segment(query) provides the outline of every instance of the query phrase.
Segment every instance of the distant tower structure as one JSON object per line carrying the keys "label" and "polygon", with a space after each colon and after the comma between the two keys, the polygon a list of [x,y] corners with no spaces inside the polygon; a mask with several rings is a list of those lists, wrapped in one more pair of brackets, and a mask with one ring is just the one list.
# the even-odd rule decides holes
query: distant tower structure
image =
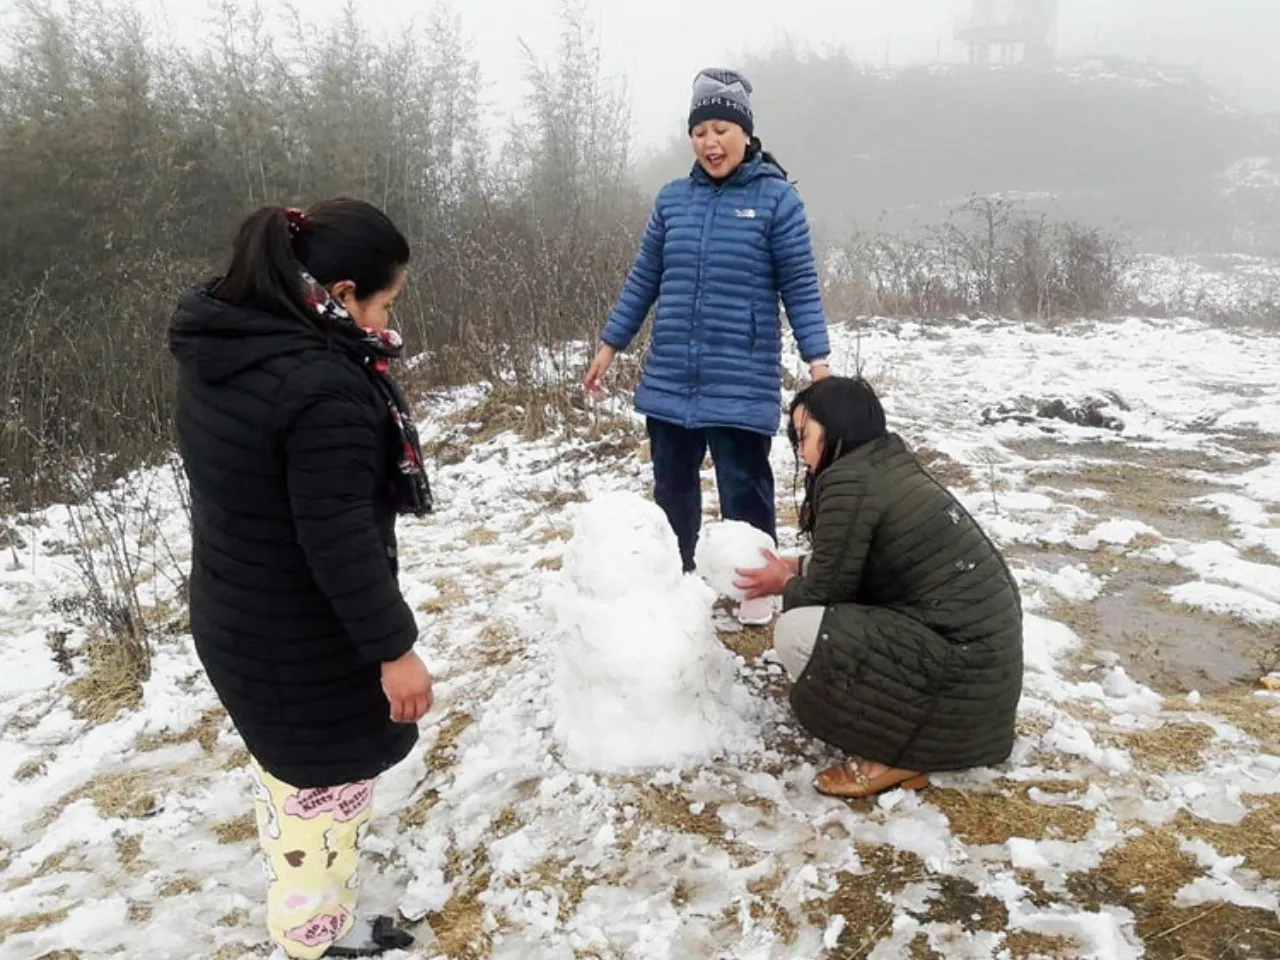
{"label": "distant tower structure", "polygon": [[968,44],[971,64],[984,65],[993,63],[993,52],[998,52],[998,62],[1005,65],[1020,62],[1035,65],[1053,62],[1058,6],[1058,0],[973,0],[972,16],[958,28],[957,39]]}

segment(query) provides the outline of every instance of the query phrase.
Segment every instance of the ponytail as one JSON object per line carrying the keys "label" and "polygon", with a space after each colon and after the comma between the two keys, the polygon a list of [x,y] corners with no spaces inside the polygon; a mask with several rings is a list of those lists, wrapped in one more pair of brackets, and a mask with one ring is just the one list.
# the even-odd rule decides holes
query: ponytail
{"label": "ponytail", "polygon": [[384,212],[363,201],[338,198],[323,202],[307,212],[298,209],[275,206],[259,208],[242,223],[234,242],[231,263],[213,291],[217,298],[231,304],[314,322],[304,296],[304,271],[325,287],[345,279],[354,282],[357,296],[361,301],[391,286],[410,258],[408,242]]}
{"label": "ponytail", "polygon": [[273,314],[307,316],[303,302],[301,273],[304,269],[293,249],[294,226],[285,207],[261,207],[242,223],[235,240],[230,265],[213,292],[216,297],[233,305],[249,307]]}
{"label": "ponytail", "polygon": [[747,158],[751,159],[758,155],[764,163],[768,163],[776,167],[782,173],[784,178],[789,180],[789,173],[772,154],[764,149],[761,141],[758,137],[752,136],[749,142],[746,154]]}

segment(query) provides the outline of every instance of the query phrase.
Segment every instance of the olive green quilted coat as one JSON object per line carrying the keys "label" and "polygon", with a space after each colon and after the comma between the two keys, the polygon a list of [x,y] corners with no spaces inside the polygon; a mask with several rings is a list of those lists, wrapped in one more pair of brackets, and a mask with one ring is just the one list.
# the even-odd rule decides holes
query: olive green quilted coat
{"label": "olive green quilted coat", "polygon": [[819,605],[826,608],[814,653],[790,695],[798,720],[815,735],[854,756],[924,773],[1000,764],[1011,752],[1023,671],[1021,603],[1016,583],[997,549],[958,500],[923,469],[899,437],[892,435],[864,446],[834,462],[818,478],[813,548],[802,573],[786,586],[783,609]]}

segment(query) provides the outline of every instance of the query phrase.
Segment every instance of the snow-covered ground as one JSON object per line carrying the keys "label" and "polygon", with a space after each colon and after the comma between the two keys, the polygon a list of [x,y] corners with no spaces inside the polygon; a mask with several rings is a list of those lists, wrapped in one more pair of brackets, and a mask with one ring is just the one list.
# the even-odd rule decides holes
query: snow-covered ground
{"label": "snow-covered ground", "polygon": [[[536,958],[1098,957],[1273,957],[1280,953],[1280,757],[1280,696],[1260,686],[1251,650],[1232,649],[1242,668],[1224,678],[1214,657],[1201,690],[1160,680],[1154,659],[1181,663],[1210,641],[1275,648],[1280,621],[1280,339],[1169,321],[1130,320],[1040,332],[994,323],[929,325],[883,320],[837,333],[837,367],[860,366],[883,392],[893,425],[962,496],[1010,557],[1026,594],[1026,687],[1014,757],[1002,768],[936,778],[930,790],[848,805],[814,793],[811,778],[833,756],[792,722],[766,631],[737,629],[722,611],[715,616],[732,675],[720,678],[736,726],[718,752],[651,725],[646,709],[575,711],[564,703],[592,679],[625,688],[616,665],[572,660],[620,644],[650,644],[652,664],[680,654],[658,631],[682,599],[649,595],[614,604],[616,638],[584,598],[583,565],[607,561],[570,543],[581,502],[648,488],[643,433],[617,397],[554,437],[532,442],[498,429],[476,389],[424,399],[424,433],[436,460],[437,515],[401,524],[402,583],[423,627],[421,648],[437,676],[437,700],[413,757],[379,783],[365,902],[428,921],[439,939],[409,956]],[[132,517],[123,535],[143,548],[143,599],[160,634],[142,704],[96,726],[73,715],[70,685],[86,673],[85,630],[63,603],[81,590],[66,508],[16,526],[0,563],[0,772],[7,807],[0,830],[0,958],[267,956],[245,757],[196,664],[169,572],[188,555],[177,497],[158,498],[171,472],[132,477],[120,500],[150,492],[160,507]],[[793,457],[780,437],[775,458],[788,549]],[[676,757],[710,758],[602,774],[617,756]],[[1115,429],[1078,426],[1039,413],[1100,409]],[[1147,649],[1130,642],[1146,616],[1154,626]],[[589,715],[611,718],[593,744]],[[639,670],[636,690],[664,675]]]}

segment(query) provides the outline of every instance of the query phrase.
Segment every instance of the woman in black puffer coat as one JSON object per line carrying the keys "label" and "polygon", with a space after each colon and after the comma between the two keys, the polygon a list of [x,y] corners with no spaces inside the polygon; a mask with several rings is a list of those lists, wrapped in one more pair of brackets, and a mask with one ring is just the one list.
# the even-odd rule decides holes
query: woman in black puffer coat
{"label": "woman in black puffer coat", "polygon": [[412,941],[383,918],[368,922],[355,917],[357,834],[369,817],[374,779],[406,756],[417,740],[416,723],[432,705],[431,677],[413,648],[419,631],[397,585],[395,515],[429,511],[430,500],[415,431],[386,366],[399,350],[399,337],[387,329],[391,305],[403,286],[409,245],[384,213],[360,201],[338,199],[305,211],[264,207],[242,225],[226,275],[182,298],[170,327],[170,347],[178,363],[177,430],[192,501],[191,625],[198,655],[253,759],[260,834],[269,865],[268,924],[272,937],[291,958],[368,955]]}

